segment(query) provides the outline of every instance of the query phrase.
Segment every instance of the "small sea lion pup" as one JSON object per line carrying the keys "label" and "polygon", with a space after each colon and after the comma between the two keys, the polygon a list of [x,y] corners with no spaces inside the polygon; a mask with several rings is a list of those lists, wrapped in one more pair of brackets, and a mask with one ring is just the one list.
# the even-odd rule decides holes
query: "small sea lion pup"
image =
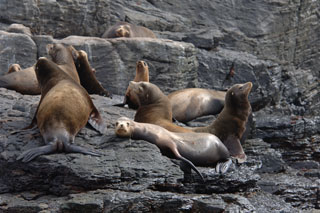
{"label": "small sea lion pup", "polygon": [[47,145],[40,147],[31,149],[24,152],[16,159],[24,162],[28,162],[40,155],[63,151],[69,153],[81,153],[96,156],[101,155],[96,152],[74,145],[73,144],[75,136],[82,127],[88,122],[97,130],[102,133],[105,131],[105,127],[101,117],[98,111],[94,105],[90,97],[84,88],[73,80],[70,76],[63,71],[53,62],[43,57],[40,57],[36,64],[35,70],[41,90],[41,98],[33,119],[31,124],[24,129],[31,128],[37,124],[37,125],[44,140]]}
{"label": "small sea lion pup", "polygon": [[172,110],[170,102],[167,96],[163,94],[163,92],[155,85],[151,83],[147,82],[137,82],[131,81],[129,84],[129,92],[131,97],[138,101],[139,108],[136,113],[134,120],[137,122],[148,123],[155,124],[161,126],[166,129],[173,132],[192,132],[192,130],[181,127],[172,123]]}
{"label": "small sea lion pup", "polygon": [[86,89],[89,94],[96,94],[108,97],[111,97],[110,93],[104,89],[97,79],[94,73],[95,72],[93,68],[91,66],[88,60],[88,57],[86,52],[82,50],[78,51],[77,50],[77,54],[74,59],[76,66],[77,71],[80,79],[80,84]]}
{"label": "small sea lion pup", "polygon": [[110,38],[129,37],[131,38],[136,37],[145,37],[156,38],[155,34],[149,29],[144,27],[131,24],[127,22],[118,22],[107,30],[106,31],[102,36],[102,38]]}
{"label": "small sea lion pup", "polygon": [[214,167],[218,173],[225,173],[228,169],[232,162],[228,150],[219,138],[211,134],[205,133],[177,133],[171,132],[159,126],[152,124],[135,122],[126,117],[122,117],[117,120],[115,130],[116,135],[120,137],[128,137],[137,140],[145,140],[153,144],[157,145],[163,155],[183,161],[184,171],[193,169],[203,180],[203,177],[195,166]]}
{"label": "small sea lion pup", "polygon": [[14,90],[22,94],[29,95],[38,95],[40,94],[40,90],[34,70],[34,66],[24,69],[21,70],[21,68],[18,64],[14,64],[9,67],[8,74],[6,74],[0,77],[0,87],[9,89],[10,90]]}
{"label": "small sea lion pup", "polygon": [[238,158],[237,159],[240,164],[246,160],[246,156],[240,143],[240,140],[244,132],[248,117],[251,112],[251,106],[249,101],[248,96],[252,88],[252,82],[248,82],[244,84],[235,84],[227,91],[225,99],[225,105],[222,111],[210,126],[193,128],[194,132],[205,132],[213,134],[217,136],[225,145],[228,149],[232,157]]}
{"label": "small sea lion pup", "polygon": [[188,88],[173,92],[168,95],[172,108],[173,118],[181,122],[185,123],[199,117],[207,115],[214,115],[220,113],[224,106],[225,96],[226,92],[222,91],[218,91],[209,89],[195,88]]}

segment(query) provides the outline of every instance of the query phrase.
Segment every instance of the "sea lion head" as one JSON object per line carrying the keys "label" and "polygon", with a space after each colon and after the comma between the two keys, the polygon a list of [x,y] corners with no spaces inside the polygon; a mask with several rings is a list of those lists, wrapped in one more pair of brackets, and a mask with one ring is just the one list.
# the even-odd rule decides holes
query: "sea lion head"
{"label": "sea lion head", "polygon": [[19,71],[21,71],[21,68],[19,64],[11,64],[8,70],[7,74]]}
{"label": "sea lion head", "polygon": [[133,124],[129,118],[125,117],[121,117],[116,121],[115,128],[115,134],[120,137],[128,137],[130,138],[132,134],[133,128]]}
{"label": "sea lion head", "polygon": [[[77,51],[73,48],[73,49],[70,47],[66,47],[62,44],[58,43],[53,43],[55,44],[48,44],[46,47],[47,53],[50,57],[52,61],[59,65],[62,64],[70,63],[71,60],[74,60],[74,53],[75,55]],[[72,50],[74,49],[75,51]]]}
{"label": "sea lion head", "polygon": [[142,82],[144,81],[138,82],[130,81],[128,89],[128,91],[133,99],[135,99],[139,102],[139,106],[151,104],[156,102],[164,95],[159,88],[155,85],[151,83],[147,82]]}
{"label": "sea lion head", "polygon": [[149,71],[148,64],[145,62],[141,60],[137,62],[136,67],[136,75],[134,79],[135,82],[144,81],[150,82],[149,81]]}
{"label": "sea lion head", "polygon": [[234,85],[227,91],[225,100],[226,102],[226,106],[231,106],[235,108],[244,108],[248,107],[248,103],[250,107],[250,104],[248,100],[248,96],[252,88],[252,83],[250,82],[248,82],[244,84],[236,84]]}
{"label": "sea lion head", "polygon": [[130,26],[128,25],[120,25],[116,31],[116,37],[130,37]]}

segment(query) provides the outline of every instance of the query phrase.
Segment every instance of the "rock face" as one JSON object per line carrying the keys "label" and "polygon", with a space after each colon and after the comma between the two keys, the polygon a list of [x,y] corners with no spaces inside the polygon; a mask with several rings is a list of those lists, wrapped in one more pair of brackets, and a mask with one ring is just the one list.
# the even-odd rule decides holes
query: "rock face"
{"label": "rock face", "polygon": [[[40,56],[46,56],[45,46],[49,43],[58,42],[72,45],[87,52],[92,67],[96,69],[97,78],[107,90],[114,94],[113,100],[95,95],[91,97],[108,125],[108,132],[104,135],[100,135],[89,127],[83,128],[77,136],[75,142],[103,153],[103,157],[92,157],[79,154],[54,154],[40,157],[27,164],[16,161],[16,157],[29,148],[41,146],[43,142],[38,129],[18,131],[30,123],[40,96],[24,96],[15,92],[0,88],[0,212],[302,212],[310,212],[320,208],[320,91],[320,61],[320,27],[319,23],[320,1],[308,0],[240,1],[190,1],[186,2],[167,0],[112,1],[106,0],[82,1],[30,1],[5,0],[0,3],[0,74],[4,74],[12,63],[18,63],[23,68],[32,66]],[[199,168],[205,177],[207,183],[201,183],[195,174],[191,180],[185,178],[176,161],[164,157],[155,146],[146,142],[115,138],[113,131],[115,120],[121,116],[134,117],[135,111],[111,105],[121,103],[129,81],[134,78],[137,60],[145,60],[149,66],[151,82],[156,84],[166,93],[188,87],[198,87],[224,90],[236,83],[252,82],[254,86],[249,97],[254,113],[254,121],[249,139],[243,146],[249,160],[243,165],[233,165],[227,174],[220,176],[209,168]],[[160,39],[140,38],[99,39],[106,29],[118,21],[125,21],[146,27],[154,31]],[[191,125],[203,125],[212,122],[213,116],[207,116],[188,123]],[[233,67],[234,76],[228,75]]]}

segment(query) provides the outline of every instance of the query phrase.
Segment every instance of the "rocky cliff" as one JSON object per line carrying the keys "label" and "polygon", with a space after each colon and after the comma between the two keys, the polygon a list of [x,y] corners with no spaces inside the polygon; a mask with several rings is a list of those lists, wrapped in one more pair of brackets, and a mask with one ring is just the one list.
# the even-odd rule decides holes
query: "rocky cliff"
{"label": "rocky cliff", "polygon": [[[27,164],[16,161],[16,157],[23,151],[43,144],[38,129],[15,132],[30,123],[40,96],[28,96],[0,88],[0,141],[0,212],[175,212],[312,212],[320,208],[320,104],[319,86],[320,28],[320,2],[311,0],[237,1],[184,1],[117,1],[98,0],[90,1],[71,0],[53,1],[30,1],[5,0],[0,3],[0,74],[5,73],[11,63],[18,63],[24,68],[33,65],[38,57],[45,55],[45,45],[54,42],[70,44],[88,53],[90,63],[96,70],[96,76],[105,88],[115,94],[113,99],[92,95],[93,100],[108,125],[108,132],[101,136],[89,127],[83,128],[76,138],[76,143],[99,150],[105,155],[99,158],[75,154],[56,154],[40,157]],[[120,102],[130,79],[134,78],[136,60],[145,60],[149,65],[150,81],[156,84],[166,93],[186,87],[198,87],[225,90],[233,84],[251,81],[254,86],[249,98],[254,111],[254,121],[249,140],[243,145],[249,160],[243,165],[234,165],[227,174],[220,176],[209,168],[199,168],[208,182],[202,184],[195,176],[193,181],[185,181],[177,163],[161,155],[157,147],[144,141],[137,141],[115,138],[113,131],[115,120],[122,115],[133,118],[135,111],[111,105]],[[126,21],[147,27],[155,32],[160,39],[139,38],[100,39],[103,32],[118,20]],[[214,117],[208,116],[188,123],[194,126],[209,123]],[[235,71],[234,78],[225,79],[233,64]],[[12,23],[22,24],[28,28],[17,25]]]}

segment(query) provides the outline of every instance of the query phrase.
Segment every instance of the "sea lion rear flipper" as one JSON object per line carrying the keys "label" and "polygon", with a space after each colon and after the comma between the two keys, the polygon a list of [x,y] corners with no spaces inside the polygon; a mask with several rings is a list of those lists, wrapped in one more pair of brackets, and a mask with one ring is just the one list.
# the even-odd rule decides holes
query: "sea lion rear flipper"
{"label": "sea lion rear flipper", "polygon": [[19,156],[18,155],[17,160],[22,160],[22,162],[28,162],[32,160],[38,156],[52,153],[56,151],[56,147],[55,144],[51,144],[49,145],[48,145],[31,149],[28,150],[24,152]]}
{"label": "sea lion rear flipper", "polygon": [[236,158],[238,163],[242,163],[246,161],[246,154],[244,152],[239,139],[234,135],[229,135],[225,141],[223,141],[224,144],[227,148],[231,156]]}
{"label": "sea lion rear flipper", "polygon": [[102,155],[101,153],[96,152],[89,150],[86,149],[82,147],[78,146],[65,143],[64,146],[64,148],[65,152],[70,153],[80,153],[88,155],[96,156],[98,157]]}
{"label": "sea lion rear flipper", "polygon": [[100,114],[96,108],[94,106],[93,109],[90,115],[88,122],[93,128],[102,134],[104,134],[106,130],[107,127],[106,126]]}
{"label": "sea lion rear flipper", "polygon": [[180,155],[180,154],[176,148],[175,148],[172,150],[177,159],[181,160],[191,167],[200,177],[203,182],[205,182],[203,177],[202,175],[192,162]]}

